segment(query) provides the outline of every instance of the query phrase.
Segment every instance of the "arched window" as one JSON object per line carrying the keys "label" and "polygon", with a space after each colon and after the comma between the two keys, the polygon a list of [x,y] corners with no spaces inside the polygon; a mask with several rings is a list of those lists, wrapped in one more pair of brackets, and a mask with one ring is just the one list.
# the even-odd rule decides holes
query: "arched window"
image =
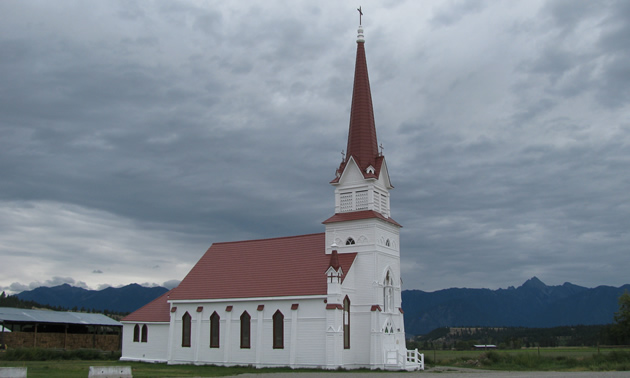
{"label": "arched window", "polygon": [[274,313],[273,317],[273,349],[283,349],[284,345],[284,315],[278,310]]}
{"label": "arched window", "polygon": [[142,327],[141,334],[141,342],[142,342],[146,343],[148,340],[148,327],[145,323]]}
{"label": "arched window", "polygon": [[344,349],[350,349],[350,301],[348,296],[345,296],[343,303],[343,327],[344,345]]}
{"label": "arched window", "polygon": [[250,348],[250,328],[251,316],[245,310],[240,318],[240,348]]}
{"label": "arched window", "polygon": [[345,244],[348,245],[353,245],[355,244],[355,240],[351,237],[350,237],[347,239]]}
{"label": "arched window", "polygon": [[391,276],[389,271],[388,271],[385,278],[384,283],[384,312],[393,312],[394,308],[394,295],[393,280]]}
{"label": "arched window", "polygon": [[133,342],[139,342],[140,338],[140,327],[137,323],[134,327]]}
{"label": "arched window", "polygon": [[219,339],[220,325],[220,318],[216,311],[210,316],[210,348],[219,348],[219,343],[220,337]]}
{"label": "arched window", "polygon": [[390,239],[387,239],[385,243],[386,246],[389,247],[390,247]]}
{"label": "arched window", "polygon": [[182,347],[190,347],[191,345],[191,317],[190,315],[187,311],[182,317]]}

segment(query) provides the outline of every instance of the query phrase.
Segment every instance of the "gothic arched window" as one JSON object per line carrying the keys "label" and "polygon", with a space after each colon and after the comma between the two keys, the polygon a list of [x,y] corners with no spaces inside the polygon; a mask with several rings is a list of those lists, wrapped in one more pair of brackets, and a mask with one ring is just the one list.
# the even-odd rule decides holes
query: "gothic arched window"
{"label": "gothic arched window", "polygon": [[191,317],[190,315],[187,311],[182,317],[182,347],[190,347],[191,345]]}
{"label": "gothic arched window", "polygon": [[284,316],[278,309],[273,316],[273,349],[284,349]]}
{"label": "gothic arched window", "polygon": [[145,344],[148,340],[148,327],[145,323],[142,327],[141,332],[141,342],[145,342]]}
{"label": "gothic arched window", "polygon": [[348,296],[345,296],[343,303],[343,329],[344,345],[344,349],[350,349],[350,300]]}
{"label": "gothic arched window", "polygon": [[388,270],[384,283],[384,312],[394,312],[394,295],[393,280]]}
{"label": "gothic arched window", "polygon": [[137,323],[134,327],[133,340],[133,342],[139,342],[140,338],[140,327]]}
{"label": "gothic arched window", "polygon": [[219,348],[220,317],[219,316],[216,311],[210,316],[210,348]]}
{"label": "gothic arched window", "polygon": [[251,316],[245,310],[240,318],[240,347],[246,349],[250,348],[250,328]]}
{"label": "gothic arched window", "polygon": [[350,237],[347,239],[345,244],[348,245],[353,245],[355,244],[355,240],[351,237]]}

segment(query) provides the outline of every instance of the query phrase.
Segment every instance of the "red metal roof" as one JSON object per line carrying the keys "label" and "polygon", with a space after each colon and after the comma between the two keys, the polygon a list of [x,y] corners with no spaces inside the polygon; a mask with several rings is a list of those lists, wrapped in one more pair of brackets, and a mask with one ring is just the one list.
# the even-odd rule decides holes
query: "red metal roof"
{"label": "red metal roof", "polygon": [[336,272],[339,269],[340,265],[339,261],[338,254],[337,250],[333,250],[331,254],[331,256],[329,266],[333,268]]}
{"label": "red metal roof", "polygon": [[[182,281],[177,288],[173,289],[170,296],[172,300],[217,299],[317,295],[327,295],[327,285],[325,273],[330,265],[330,256],[325,254],[325,233],[268,239],[219,243],[213,244]],[[345,253],[338,256],[340,266],[347,274],[356,256],[356,253]]]}
{"label": "red metal roof", "polygon": [[391,218],[385,218],[382,214],[372,210],[363,210],[365,211],[360,211],[341,213],[337,213],[323,222],[323,224],[347,221],[377,218],[400,227],[402,227],[401,225]]}
{"label": "red metal roof", "polygon": [[125,317],[121,321],[138,322],[170,322],[170,306],[168,302],[170,290],[151,302]]}

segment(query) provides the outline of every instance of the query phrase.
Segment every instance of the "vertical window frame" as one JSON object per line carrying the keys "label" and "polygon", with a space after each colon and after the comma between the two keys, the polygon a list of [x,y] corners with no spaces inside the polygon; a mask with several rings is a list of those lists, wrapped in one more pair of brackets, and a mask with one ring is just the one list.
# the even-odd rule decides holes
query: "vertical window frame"
{"label": "vertical window frame", "polygon": [[220,348],[220,317],[215,310],[210,317],[210,348]]}
{"label": "vertical window frame", "polygon": [[187,348],[191,347],[192,319],[191,315],[187,312],[186,311],[182,317],[182,341],[181,346]]}
{"label": "vertical window frame", "polygon": [[140,340],[140,328],[139,324],[135,324],[134,328],[133,337],[133,342],[139,342]]}
{"label": "vertical window frame", "polygon": [[272,317],[273,323],[273,349],[284,349],[284,316],[280,310],[277,310]]}
{"label": "vertical window frame", "polygon": [[384,312],[388,313],[392,313],[394,310],[394,294],[393,279],[390,271],[387,271],[385,280],[384,281]]}
{"label": "vertical window frame", "polygon": [[148,326],[145,324],[144,323],[141,329],[141,342],[146,343],[148,342]]}
{"label": "vertical window frame", "polygon": [[346,296],[343,301],[343,331],[344,345],[344,349],[350,349],[350,307],[351,303],[349,298],[350,297]]}
{"label": "vertical window frame", "polygon": [[251,315],[245,310],[240,317],[240,349],[251,349]]}

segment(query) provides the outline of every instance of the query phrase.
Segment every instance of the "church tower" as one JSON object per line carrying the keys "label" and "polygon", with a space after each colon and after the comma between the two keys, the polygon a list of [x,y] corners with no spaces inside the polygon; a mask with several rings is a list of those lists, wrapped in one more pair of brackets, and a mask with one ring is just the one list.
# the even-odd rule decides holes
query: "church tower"
{"label": "church tower", "polygon": [[[346,152],[331,184],[335,187],[335,214],[324,222],[326,229],[326,253],[333,257],[347,253],[356,253],[357,257],[350,271],[344,273],[341,289],[336,285],[329,285],[329,301],[328,306],[337,305],[344,310],[341,322],[344,342],[343,349],[339,346],[335,350],[343,350],[341,363],[345,366],[354,364],[379,368],[395,365],[406,352],[404,326],[401,305],[401,291],[399,233],[400,225],[391,218],[390,192],[393,188],[390,179],[385,158],[378,145],[365,50],[363,27],[359,25],[351,111]],[[330,303],[331,299],[340,303]]]}

